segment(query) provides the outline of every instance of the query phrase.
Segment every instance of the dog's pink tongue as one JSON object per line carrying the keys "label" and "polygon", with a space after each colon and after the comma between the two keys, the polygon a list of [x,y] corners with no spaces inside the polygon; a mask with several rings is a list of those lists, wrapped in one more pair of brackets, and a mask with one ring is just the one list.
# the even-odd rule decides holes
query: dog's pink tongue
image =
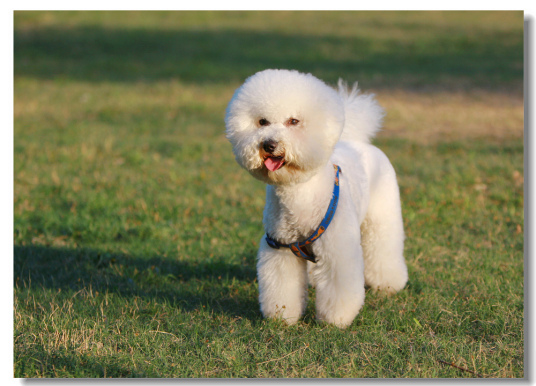
{"label": "dog's pink tongue", "polygon": [[267,157],[264,162],[265,166],[271,171],[275,171],[281,167],[284,161],[284,159],[283,158],[275,157]]}

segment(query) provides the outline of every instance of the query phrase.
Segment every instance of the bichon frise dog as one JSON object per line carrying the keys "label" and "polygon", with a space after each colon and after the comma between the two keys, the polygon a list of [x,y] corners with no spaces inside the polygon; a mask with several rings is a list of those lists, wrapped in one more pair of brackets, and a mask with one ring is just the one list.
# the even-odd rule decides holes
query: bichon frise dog
{"label": "bichon frise dog", "polygon": [[264,70],[250,77],[235,93],[226,111],[226,135],[231,143],[238,163],[258,179],[267,183],[263,224],[266,232],[260,242],[257,266],[260,307],[264,317],[280,318],[293,325],[302,315],[307,304],[308,283],[316,288],[316,319],[344,327],[350,325],[364,304],[365,286],[391,294],[402,289],[409,278],[403,254],[404,235],[398,186],[394,169],[382,151],[370,144],[370,139],[380,128],[384,112],[371,95],[362,95],[355,84],[351,90],[340,80],[337,91],[312,75],[286,70]]}

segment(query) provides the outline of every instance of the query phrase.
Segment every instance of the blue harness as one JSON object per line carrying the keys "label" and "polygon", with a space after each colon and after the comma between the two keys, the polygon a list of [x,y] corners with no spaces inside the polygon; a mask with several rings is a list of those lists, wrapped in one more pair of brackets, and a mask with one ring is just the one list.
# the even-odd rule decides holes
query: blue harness
{"label": "blue harness", "polygon": [[315,255],[311,252],[307,251],[306,246],[311,244],[323,234],[328,227],[335,213],[337,207],[339,195],[339,175],[341,170],[339,166],[334,164],[334,166],[336,173],[332,198],[330,202],[325,216],[318,227],[309,238],[303,241],[289,244],[282,244],[267,234],[265,239],[269,246],[275,249],[279,249],[281,247],[289,248],[296,256],[312,262],[316,263]]}

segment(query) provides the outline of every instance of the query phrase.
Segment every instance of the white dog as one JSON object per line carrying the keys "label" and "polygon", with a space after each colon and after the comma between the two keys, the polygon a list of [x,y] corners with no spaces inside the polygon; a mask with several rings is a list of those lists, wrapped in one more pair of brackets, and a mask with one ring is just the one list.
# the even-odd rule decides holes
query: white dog
{"label": "white dog", "polygon": [[349,91],[341,80],[337,91],[312,75],[286,70],[265,70],[250,77],[235,93],[227,109],[225,120],[227,137],[231,143],[238,163],[254,176],[267,184],[263,224],[266,232],[260,242],[257,267],[260,305],[264,317],[281,318],[289,324],[295,324],[306,308],[308,282],[316,288],[316,303],[317,319],[343,327],[350,325],[363,305],[366,285],[373,289],[393,293],[402,289],[409,280],[403,254],[404,233],[398,186],[394,170],[384,153],[370,144],[370,139],[380,128],[384,113],[371,95],[361,95],[356,85]]}

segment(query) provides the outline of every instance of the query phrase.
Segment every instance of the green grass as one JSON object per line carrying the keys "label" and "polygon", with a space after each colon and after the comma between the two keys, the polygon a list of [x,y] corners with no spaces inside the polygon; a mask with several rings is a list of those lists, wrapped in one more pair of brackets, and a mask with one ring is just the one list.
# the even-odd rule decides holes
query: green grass
{"label": "green grass", "polygon": [[[223,112],[234,90],[249,74],[267,67],[297,68],[333,83],[340,76],[375,90],[380,98],[410,91],[426,98],[437,93],[463,93],[475,90],[519,104],[523,79],[523,13],[234,13],[192,12],[172,13],[16,12],[15,16],[14,237],[14,377],[383,377],[524,377],[523,282],[523,127],[504,126],[505,137],[500,142],[486,135],[485,125],[477,138],[425,142],[384,133],[374,142],[389,156],[398,173],[407,237],[405,253],[410,274],[409,285],[392,298],[368,292],[365,307],[346,331],[316,322],[313,289],[303,321],[290,327],[260,317],[254,261],[262,230],[264,186],[238,167],[224,135]],[[397,127],[396,116],[386,122]]]}

